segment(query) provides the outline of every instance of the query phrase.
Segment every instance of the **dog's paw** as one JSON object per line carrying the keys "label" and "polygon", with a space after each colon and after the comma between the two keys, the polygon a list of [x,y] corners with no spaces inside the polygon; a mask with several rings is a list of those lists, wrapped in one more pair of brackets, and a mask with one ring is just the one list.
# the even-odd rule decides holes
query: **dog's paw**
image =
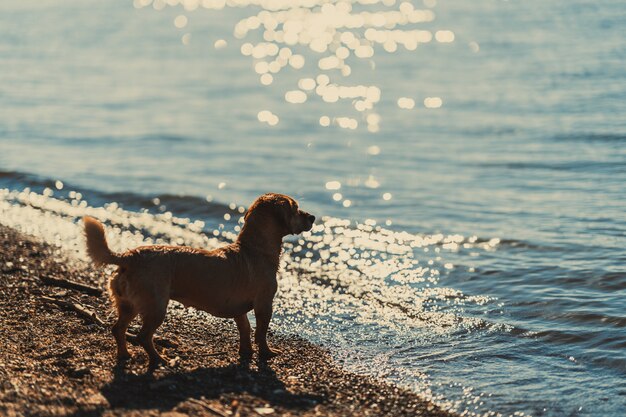
{"label": "dog's paw", "polygon": [[116,357],[117,365],[122,365],[128,362],[132,358],[130,354],[128,353],[124,353],[126,354],[118,354]]}
{"label": "dog's paw", "polygon": [[261,349],[259,352],[259,358],[263,360],[268,360],[273,358],[281,354],[282,352],[278,350],[274,349],[266,348],[268,349]]}
{"label": "dog's paw", "polygon": [[148,369],[149,373],[155,370],[161,365],[167,365],[169,361],[168,361],[163,357],[159,355],[157,355],[149,358]]}

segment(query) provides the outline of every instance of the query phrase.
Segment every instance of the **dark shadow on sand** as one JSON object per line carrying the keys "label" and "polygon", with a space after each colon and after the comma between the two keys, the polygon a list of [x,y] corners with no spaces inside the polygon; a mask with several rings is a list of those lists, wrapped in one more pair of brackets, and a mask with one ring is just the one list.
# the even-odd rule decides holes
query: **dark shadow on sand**
{"label": "dark shadow on sand", "polygon": [[[150,373],[138,374],[132,373],[121,367],[116,367],[113,381],[102,387],[101,393],[108,401],[111,409],[121,408],[131,410],[156,409],[166,412],[187,399],[214,399],[225,393],[247,393],[263,399],[272,405],[284,407],[296,411],[303,411],[311,408],[324,400],[322,396],[293,394],[287,391],[283,382],[278,379],[275,373],[266,362],[259,362],[257,367],[252,367],[250,362],[244,361],[224,367],[204,368],[179,372],[173,370],[166,375],[155,376]],[[70,416],[101,416],[109,407],[92,410],[80,410]]]}

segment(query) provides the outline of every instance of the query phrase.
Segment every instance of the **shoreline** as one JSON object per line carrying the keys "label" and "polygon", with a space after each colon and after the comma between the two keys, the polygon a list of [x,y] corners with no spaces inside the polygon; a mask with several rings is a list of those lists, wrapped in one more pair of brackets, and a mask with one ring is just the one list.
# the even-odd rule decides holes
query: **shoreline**
{"label": "shoreline", "polygon": [[[84,269],[68,264],[62,250],[0,224],[0,342],[5,348],[0,351],[0,385],[0,414],[11,416],[98,416],[165,415],[169,417],[269,415],[276,416],[339,415],[454,416],[415,393],[382,381],[345,371],[331,359],[329,352],[296,336],[270,334],[270,344],[283,352],[265,364],[255,359],[248,363],[240,363],[237,352],[237,332],[233,321],[185,313],[185,308],[171,306],[165,322],[158,332],[157,348],[165,353],[170,360],[169,366],[157,369],[153,375],[146,374],[147,360],[141,348],[128,344],[133,358],[123,369],[116,368],[114,343],[109,329],[114,318],[104,286],[107,273],[100,269]],[[73,287],[65,285],[68,281],[81,285]]]}

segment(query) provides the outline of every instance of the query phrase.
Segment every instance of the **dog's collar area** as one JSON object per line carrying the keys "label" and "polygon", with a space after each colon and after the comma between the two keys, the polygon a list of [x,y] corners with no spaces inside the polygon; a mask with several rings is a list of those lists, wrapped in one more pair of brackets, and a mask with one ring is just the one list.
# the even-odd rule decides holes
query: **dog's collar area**
{"label": "dog's collar area", "polygon": [[244,239],[239,239],[237,242],[241,248],[247,251],[260,254],[271,262],[272,265],[276,267],[276,271],[278,269],[279,261],[280,256],[282,252],[282,240],[277,250],[269,249],[263,249],[253,242],[250,242]]}

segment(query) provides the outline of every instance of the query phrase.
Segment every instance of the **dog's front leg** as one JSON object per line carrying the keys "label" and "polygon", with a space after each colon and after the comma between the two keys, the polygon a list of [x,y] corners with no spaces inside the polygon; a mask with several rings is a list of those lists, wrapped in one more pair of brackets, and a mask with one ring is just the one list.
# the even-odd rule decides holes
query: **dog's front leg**
{"label": "dog's front leg", "polygon": [[272,314],[272,303],[270,299],[270,302],[263,302],[255,304],[254,308],[257,326],[255,332],[255,341],[259,349],[259,357],[263,359],[269,359],[279,354],[280,352],[270,349],[267,343],[267,333]]}
{"label": "dog's front leg", "polygon": [[246,313],[241,315],[234,318],[239,331],[240,339],[239,353],[242,358],[247,358],[251,357],[253,352],[252,347],[250,336],[251,336],[251,329],[249,321]]}

